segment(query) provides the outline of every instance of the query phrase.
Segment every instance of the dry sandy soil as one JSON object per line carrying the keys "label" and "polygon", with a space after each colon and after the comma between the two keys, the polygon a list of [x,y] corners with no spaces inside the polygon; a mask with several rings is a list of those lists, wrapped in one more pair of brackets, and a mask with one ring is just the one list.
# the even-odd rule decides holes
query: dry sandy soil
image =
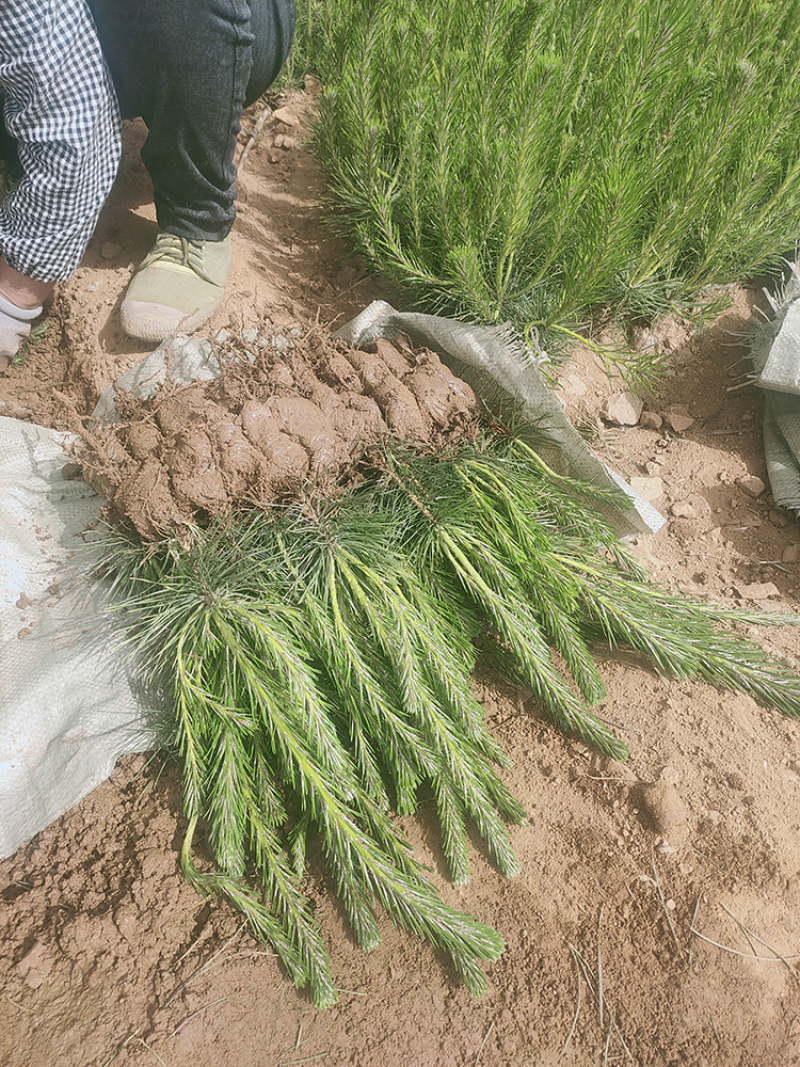
{"label": "dry sandy soil", "polygon": [[[800,1063],[800,983],[790,958],[800,953],[800,727],[748,699],[662,678],[629,656],[604,658],[609,694],[601,713],[625,730],[633,751],[628,765],[610,764],[552,731],[528,695],[492,678],[476,682],[492,729],[515,759],[506,781],[529,808],[530,824],[511,830],[523,872],[505,881],[475,848],[471,885],[448,885],[425,812],[403,824],[447,900],[493,924],[508,943],[482,1000],[473,1000],[433,951],[384,923],[384,945],[367,957],[356,947],[320,873],[310,875],[311,892],[329,940],[341,993],[338,1005],[322,1013],[290,985],[273,955],[252,941],[227,906],[205,903],[182,881],[176,853],[184,825],[176,770],[147,755],[125,758],[107,782],[0,865],[0,1062],[7,1067],[280,1067],[310,1063],[340,1067],[511,1067],[629,1063],[649,1067],[785,1067]],[[634,549],[662,584],[728,605],[757,603],[794,612],[799,596],[798,527],[745,479],[764,476],[758,391],[739,387],[742,353],[735,341],[759,295],[742,289],[714,327],[700,336],[673,322],[640,339],[668,351],[670,371],[645,408],[661,417],[677,409],[693,421],[678,430],[650,415],[633,428],[616,428],[599,418],[611,386],[590,354],[562,371],[561,391],[575,420],[596,429],[594,447],[628,477],[660,478],[666,528]],[[382,293],[323,226],[321,173],[301,141],[310,102],[300,93],[287,100],[289,124],[270,118],[242,173],[242,210],[235,232],[237,274],[213,327],[253,325],[263,317],[286,328],[341,322]],[[141,129],[131,125],[123,169],[83,268],[58,294],[49,333],[0,383],[0,412],[59,426],[65,417],[56,392],[87,413],[101,390],[146,351],[121,335],[115,313],[127,279],[155,233],[147,179],[138,159]],[[756,635],[795,664],[800,663],[800,635],[789,628]],[[646,795],[663,801],[647,814]]]}

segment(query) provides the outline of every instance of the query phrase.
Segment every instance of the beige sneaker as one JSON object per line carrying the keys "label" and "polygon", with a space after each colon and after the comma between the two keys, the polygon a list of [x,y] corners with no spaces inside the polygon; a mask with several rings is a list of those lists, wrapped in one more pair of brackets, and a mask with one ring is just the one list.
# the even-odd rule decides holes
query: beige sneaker
{"label": "beige sneaker", "polygon": [[148,341],[160,341],[178,331],[191,333],[206,321],[221,304],[231,262],[230,238],[217,242],[191,240],[160,232],[154,246],[135,272],[120,309],[122,327],[129,336]]}

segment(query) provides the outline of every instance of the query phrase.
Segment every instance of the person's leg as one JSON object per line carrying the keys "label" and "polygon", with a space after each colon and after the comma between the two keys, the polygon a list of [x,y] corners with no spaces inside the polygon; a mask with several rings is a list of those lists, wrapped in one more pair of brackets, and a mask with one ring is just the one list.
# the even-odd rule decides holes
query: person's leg
{"label": "person's leg", "polygon": [[230,262],[228,235],[235,216],[235,168],[233,160],[242,109],[265,91],[280,71],[290,47],[295,17],[294,0],[137,0],[89,0],[125,117],[142,116],[149,130],[141,155],[153,181],[159,233],[155,246],[134,277],[120,312],[125,331],[147,340],[160,340],[177,329],[192,330],[205,321],[221,302]]}
{"label": "person's leg", "polygon": [[235,216],[235,170],[233,159],[242,108],[260,96],[277,76],[289,52],[295,22],[295,0],[137,0],[89,0],[125,117],[142,116],[150,130],[141,155],[153,180],[159,230],[190,239],[218,241],[227,236]]}

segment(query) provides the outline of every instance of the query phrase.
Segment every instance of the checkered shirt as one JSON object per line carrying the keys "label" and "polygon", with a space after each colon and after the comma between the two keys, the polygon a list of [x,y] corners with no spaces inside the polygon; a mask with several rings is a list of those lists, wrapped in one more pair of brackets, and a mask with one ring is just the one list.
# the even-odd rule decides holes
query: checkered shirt
{"label": "checkered shirt", "polygon": [[4,115],[7,131],[17,138],[24,176],[17,189],[7,196],[0,207],[0,248],[9,264],[24,275],[46,283],[68,278],[78,267],[116,173],[120,154],[120,116],[115,94],[86,0],[0,0],[0,85],[4,92]]}

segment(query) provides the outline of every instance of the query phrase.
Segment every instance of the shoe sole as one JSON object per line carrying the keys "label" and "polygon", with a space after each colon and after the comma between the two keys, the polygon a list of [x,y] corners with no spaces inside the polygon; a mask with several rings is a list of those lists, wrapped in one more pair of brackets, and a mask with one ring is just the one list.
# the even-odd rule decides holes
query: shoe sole
{"label": "shoe sole", "polygon": [[120,312],[121,325],[126,334],[137,339],[153,342],[161,342],[179,331],[189,334],[193,332],[209,319],[222,303],[221,299],[214,303],[184,315],[175,310],[153,302],[133,301],[123,302]]}

